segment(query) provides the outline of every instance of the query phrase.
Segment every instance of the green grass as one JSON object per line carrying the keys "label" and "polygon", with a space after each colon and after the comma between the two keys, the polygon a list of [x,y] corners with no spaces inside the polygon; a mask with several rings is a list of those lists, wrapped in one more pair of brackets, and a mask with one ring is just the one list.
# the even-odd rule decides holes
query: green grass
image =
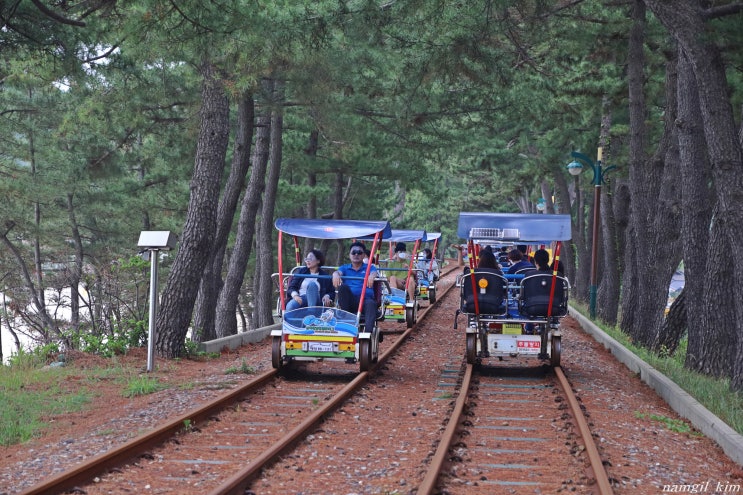
{"label": "green grass", "polygon": [[[599,322],[594,322],[598,327],[655,369],[666,376],[694,398],[706,408],[740,434],[743,434],[743,393],[731,391],[728,379],[716,379],[685,369],[683,365],[686,357],[686,339],[682,340],[674,356],[658,356],[643,348],[634,345],[628,336],[615,327],[609,327]],[[571,301],[572,306],[584,315],[589,315],[588,307]]]}
{"label": "green grass", "polygon": [[701,432],[694,431],[689,424],[679,419],[675,419],[662,415],[640,413],[639,411],[635,411],[634,416],[641,419],[648,419],[655,422],[661,423],[666,429],[679,433],[685,433],[694,436],[702,436]]}
{"label": "green grass", "polygon": [[94,392],[85,387],[75,391],[63,390],[62,385],[71,372],[64,368],[32,368],[24,366],[14,367],[0,366],[0,445],[7,446],[28,441],[38,435],[41,430],[47,427],[44,421],[46,416],[78,411],[91,400]]}
{"label": "green grass", "polygon": [[[109,359],[110,366],[90,368],[82,370],[70,367],[44,367],[44,361],[34,356],[28,355],[13,360],[11,366],[0,366],[0,445],[7,446],[26,442],[40,435],[44,429],[52,427],[46,420],[51,416],[70,413],[82,410],[96,395],[96,385],[104,381],[112,381],[121,387],[123,396],[130,397],[151,393],[166,387],[150,376],[140,376],[140,370],[123,366],[115,356]],[[75,387],[70,387],[70,381],[74,379]]]}
{"label": "green grass", "polygon": [[123,394],[126,397],[131,397],[153,393],[167,388],[167,386],[162,384],[155,378],[145,375],[141,376],[135,377],[128,381],[124,389]]}
{"label": "green grass", "polygon": [[241,365],[239,367],[234,365],[230,367],[225,370],[225,374],[255,374],[255,369],[247,364],[246,360],[243,358]]}

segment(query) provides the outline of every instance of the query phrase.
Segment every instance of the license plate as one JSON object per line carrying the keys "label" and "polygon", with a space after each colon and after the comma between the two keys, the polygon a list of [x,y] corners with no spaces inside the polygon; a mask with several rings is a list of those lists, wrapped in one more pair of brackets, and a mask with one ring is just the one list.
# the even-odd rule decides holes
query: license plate
{"label": "license plate", "polygon": [[522,332],[522,326],[519,324],[503,324],[502,329],[502,333],[508,335],[520,335]]}
{"label": "license plate", "polygon": [[308,346],[308,350],[312,352],[333,352],[333,342],[310,342]]}
{"label": "license plate", "polygon": [[530,354],[534,353],[535,354],[539,353],[541,348],[541,342],[533,340],[517,340],[517,346],[520,353]]}
{"label": "license plate", "polygon": [[404,316],[404,311],[401,307],[400,309],[394,308],[387,308],[385,314],[385,316],[393,317],[394,316]]}

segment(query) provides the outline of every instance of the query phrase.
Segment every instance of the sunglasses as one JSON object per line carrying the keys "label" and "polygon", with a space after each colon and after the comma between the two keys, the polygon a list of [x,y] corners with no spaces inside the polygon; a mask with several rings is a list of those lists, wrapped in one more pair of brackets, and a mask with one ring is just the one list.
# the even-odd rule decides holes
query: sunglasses
{"label": "sunglasses", "polygon": [[349,252],[351,253],[349,254],[354,255],[359,255],[364,254],[364,251],[358,250],[353,250]]}

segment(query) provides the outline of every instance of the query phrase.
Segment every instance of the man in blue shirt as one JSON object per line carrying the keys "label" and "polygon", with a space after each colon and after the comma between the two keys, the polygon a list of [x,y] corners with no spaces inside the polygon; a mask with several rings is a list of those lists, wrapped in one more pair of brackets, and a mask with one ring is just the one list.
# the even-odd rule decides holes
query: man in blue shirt
{"label": "man in blue shirt", "polygon": [[[341,309],[353,313],[358,312],[360,297],[364,288],[363,281],[368,265],[364,262],[365,248],[363,243],[357,241],[351,244],[349,255],[351,262],[340,266],[332,275],[332,282],[337,291],[338,297],[338,304]],[[365,292],[363,310],[365,326],[365,331],[369,333],[373,330],[376,318],[377,308],[376,301],[374,297],[373,283],[377,276],[377,269],[372,264]]]}
{"label": "man in blue shirt", "polygon": [[507,273],[514,274],[523,269],[535,269],[534,265],[527,260],[524,259],[522,252],[518,249],[514,249],[509,252],[509,258],[513,264],[508,269]]}

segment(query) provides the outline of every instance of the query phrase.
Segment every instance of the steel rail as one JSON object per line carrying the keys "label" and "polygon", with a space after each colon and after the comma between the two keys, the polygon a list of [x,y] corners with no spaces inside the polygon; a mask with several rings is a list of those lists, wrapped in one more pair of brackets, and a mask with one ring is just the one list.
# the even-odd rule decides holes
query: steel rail
{"label": "steel rail", "polygon": [[605,469],[589,427],[578,402],[564,373],[560,367],[555,367],[554,371],[566,395],[574,417],[577,424],[583,440],[593,473],[600,495],[612,495],[613,491]]}
{"label": "steel rail", "polygon": [[449,420],[438,446],[431,461],[425,477],[417,489],[416,495],[429,495],[433,493],[441,470],[447,458],[449,449],[454,438],[456,437],[459,424],[462,419],[464,408],[467,402],[473,371],[473,365],[467,363],[463,380],[460,387],[458,396]]}
{"label": "steel rail", "polygon": [[[443,299],[437,298],[436,302],[422,309],[416,324],[405,331],[385,352],[380,355],[377,363],[368,371],[362,372],[344,387],[329,401],[309,416],[301,423],[276,442],[269,448],[222,484],[208,493],[208,495],[243,495],[246,489],[257,474],[296,442],[305,436],[310,429],[325,416],[332,412],[366,382],[371,373],[391,357],[429,312],[434,307]],[[445,289],[443,296],[456,285],[453,283]]]}
{"label": "steel rail", "polygon": [[77,485],[88,482],[106,469],[118,466],[156,446],[160,445],[167,439],[172,437],[184,428],[186,424],[197,424],[203,421],[232,404],[238,399],[271,380],[277,375],[277,370],[270,370],[236,389],[222,395],[201,407],[195,409],[155,427],[152,431],[137,437],[107,452],[93,457],[79,465],[48,478],[39,483],[24,490],[18,495],[46,495],[57,494],[73,488]]}
{"label": "steel rail", "polygon": [[[278,370],[272,369],[236,389],[222,395],[210,402],[157,426],[151,431],[135,438],[105,453],[92,457],[86,461],[68,470],[52,476],[22,491],[18,495],[51,495],[61,493],[89,482],[96,476],[108,469],[119,466],[156,446],[162,445],[165,441],[184,429],[186,424],[197,425],[207,420],[215,414],[233,404],[239,399],[278,376]],[[386,361],[412,332],[432,307],[438,303],[438,297],[436,302],[420,309],[418,321],[404,332],[389,349],[379,356],[378,361],[370,371],[362,372],[334,397],[246,467],[212,493],[244,493],[236,487],[245,485],[238,479],[241,475],[249,482],[255,473],[274,459],[297,440],[317,422],[336,408],[368,379],[370,373]],[[456,265],[442,274],[442,278],[457,269]],[[444,295],[456,285],[452,283],[444,292]]]}

